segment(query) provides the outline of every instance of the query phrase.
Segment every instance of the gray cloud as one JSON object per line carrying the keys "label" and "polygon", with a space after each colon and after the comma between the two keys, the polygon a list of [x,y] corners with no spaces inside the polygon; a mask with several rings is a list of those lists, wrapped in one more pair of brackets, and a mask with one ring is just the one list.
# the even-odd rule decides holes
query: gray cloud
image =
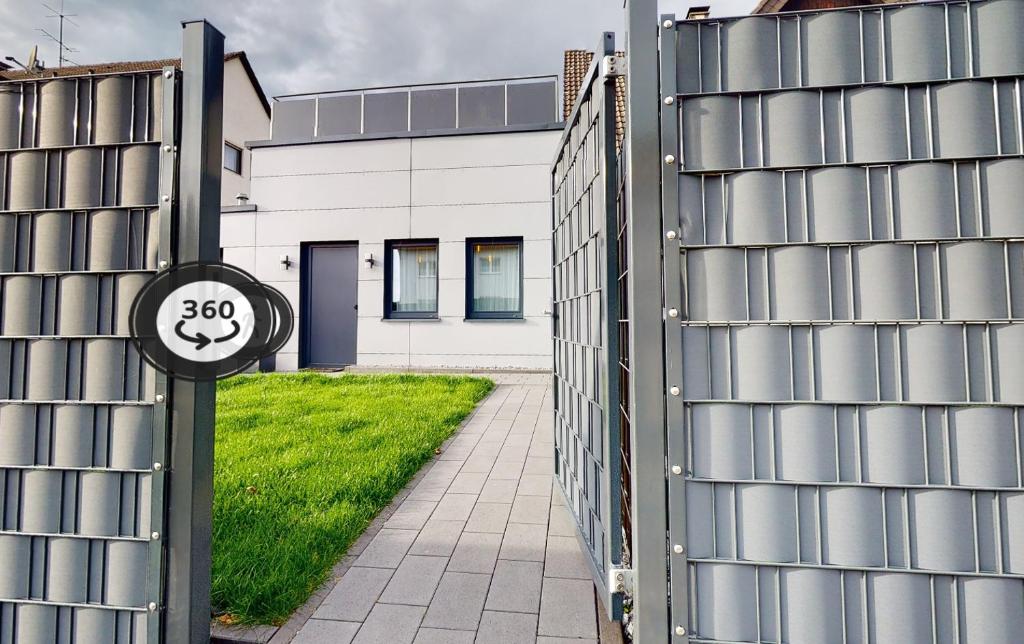
{"label": "gray cloud", "polygon": [[[448,81],[561,72],[561,51],[568,48],[592,48],[603,30],[616,31],[622,44],[622,9],[621,0],[277,0],[223,0],[216,2],[196,0],[66,0],[66,12],[77,14],[76,25],[66,28],[66,42],[80,51],[68,55],[79,63],[174,57],[180,52],[180,21],[205,17],[227,36],[227,49],[245,49],[266,91],[271,95],[392,84]],[[32,44],[40,44],[40,57],[53,67],[57,64],[57,47],[34,29],[42,27],[56,34],[56,21],[45,17],[49,12],[36,0],[0,0],[0,55],[14,55],[23,60]],[[720,0],[713,4],[716,16],[747,13],[756,0]],[[661,11],[683,15],[691,1],[661,0]]]}

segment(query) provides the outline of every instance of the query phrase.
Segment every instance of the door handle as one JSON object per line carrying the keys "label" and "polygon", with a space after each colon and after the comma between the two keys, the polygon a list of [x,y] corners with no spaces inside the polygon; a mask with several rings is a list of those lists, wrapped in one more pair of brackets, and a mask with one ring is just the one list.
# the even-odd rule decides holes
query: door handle
{"label": "door handle", "polygon": [[353,306],[354,310],[358,310],[358,304],[356,304]]}

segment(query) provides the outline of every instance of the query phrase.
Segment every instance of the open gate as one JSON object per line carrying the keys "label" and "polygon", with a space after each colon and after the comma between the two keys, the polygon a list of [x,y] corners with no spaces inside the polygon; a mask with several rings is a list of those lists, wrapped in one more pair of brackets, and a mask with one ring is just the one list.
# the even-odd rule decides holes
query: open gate
{"label": "open gate", "polygon": [[[617,580],[632,588],[635,642],[675,642],[1017,642],[1024,631],[1024,246],[1024,0],[958,0],[683,21],[657,15],[655,0],[628,0],[627,4],[626,130],[621,157],[614,155],[610,70],[619,65],[607,34],[573,109],[553,170],[556,430],[556,469],[592,564],[596,583],[614,618],[620,614]],[[622,562],[622,522],[630,522],[629,560]]]}
{"label": "open gate", "polygon": [[614,35],[607,32],[603,37],[569,118],[552,169],[554,398],[556,475],[577,524],[578,532],[600,595],[612,619],[622,618],[622,595],[627,579],[616,576],[622,560],[622,529],[619,397],[618,298],[616,189],[615,76],[621,74],[614,53]]}

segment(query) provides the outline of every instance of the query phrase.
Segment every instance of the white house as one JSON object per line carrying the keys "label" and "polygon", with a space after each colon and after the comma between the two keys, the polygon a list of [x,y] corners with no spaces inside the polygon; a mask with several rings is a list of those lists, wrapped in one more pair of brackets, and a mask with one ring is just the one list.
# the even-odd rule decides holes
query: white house
{"label": "white house", "polygon": [[452,84],[385,88],[282,97],[275,101],[271,139],[250,142],[252,181],[249,205],[224,210],[221,238],[224,260],[250,271],[260,280],[278,287],[291,301],[297,320],[297,332],[276,358],[276,370],[351,365],[394,368],[547,369],[551,366],[550,316],[551,282],[550,163],[561,132],[556,76]]}

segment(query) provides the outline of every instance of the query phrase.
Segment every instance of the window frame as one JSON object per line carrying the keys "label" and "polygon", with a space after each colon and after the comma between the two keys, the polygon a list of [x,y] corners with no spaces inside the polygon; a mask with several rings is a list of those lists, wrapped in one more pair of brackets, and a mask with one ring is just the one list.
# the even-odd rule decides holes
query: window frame
{"label": "window frame", "polygon": [[[470,320],[524,320],[524,237],[481,237],[481,238],[466,238],[466,280],[465,303],[465,319]],[[501,311],[475,311],[474,306],[474,247],[479,244],[484,245],[495,245],[499,244],[508,245],[513,244],[518,246],[519,270],[518,299],[519,305],[517,310]]]}
{"label": "window frame", "polygon": [[[384,319],[409,320],[425,319],[434,320],[439,319],[439,294],[440,252],[438,239],[398,239],[394,240],[385,240],[384,274]],[[435,305],[432,311],[392,311],[393,281],[394,277],[393,254],[397,248],[433,246],[437,260],[434,278],[435,284]]]}
{"label": "window frame", "polygon": [[238,153],[238,170],[228,166],[226,162],[226,154],[224,159],[223,168],[237,175],[242,176],[243,174],[244,158],[243,149],[225,140],[223,144],[225,149],[230,148],[234,150]]}

